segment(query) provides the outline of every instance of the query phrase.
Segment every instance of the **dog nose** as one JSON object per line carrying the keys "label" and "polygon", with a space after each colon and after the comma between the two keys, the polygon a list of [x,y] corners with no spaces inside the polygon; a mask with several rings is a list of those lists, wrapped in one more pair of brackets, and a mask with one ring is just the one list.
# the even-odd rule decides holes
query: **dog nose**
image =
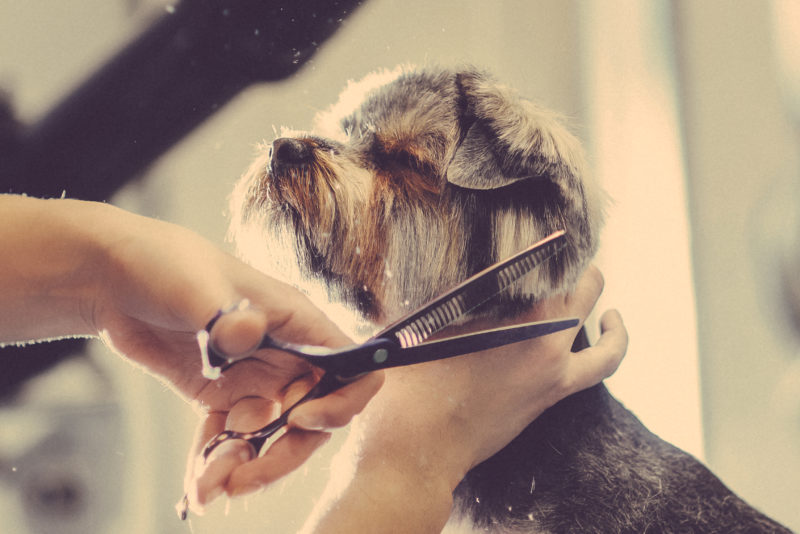
{"label": "dog nose", "polygon": [[274,141],[272,147],[272,165],[295,165],[307,162],[311,159],[312,152],[310,147],[305,143],[296,139],[290,138],[279,138]]}

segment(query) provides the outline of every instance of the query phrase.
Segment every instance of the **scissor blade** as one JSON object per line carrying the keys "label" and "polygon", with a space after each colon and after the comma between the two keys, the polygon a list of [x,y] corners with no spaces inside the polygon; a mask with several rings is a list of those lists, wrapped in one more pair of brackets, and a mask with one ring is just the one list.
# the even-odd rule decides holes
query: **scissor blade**
{"label": "scissor blade", "polygon": [[492,329],[427,342],[411,347],[400,349],[391,359],[376,367],[384,368],[408,365],[441,359],[490,349],[576,327],[579,323],[578,318],[570,318],[550,321],[542,321]]}
{"label": "scissor blade", "polygon": [[565,230],[554,233],[515,255],[493,265],[474,275],[451,290],[391,325],[374,337],[395,338],[403,348],[419,345],[434,333],[451,324],[460,317],[470,312],[502,291],[566,246]]}

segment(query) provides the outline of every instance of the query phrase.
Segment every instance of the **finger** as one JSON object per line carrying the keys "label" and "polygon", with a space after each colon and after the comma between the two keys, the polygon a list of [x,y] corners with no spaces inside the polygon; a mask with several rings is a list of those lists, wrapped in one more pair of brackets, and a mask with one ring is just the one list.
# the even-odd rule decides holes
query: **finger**
{"label": "finger", "polygon": [[590,265],[584,272],[578,281],[573,292],[568,295],[566,299],[567,314],[578,317],[582,325],[593,309],[603,290],[604,286],[604,279],[601,272],[594,265]]}
{"label": "finger", "polygon": [[228,357],[244,356],[252,352],[258,345],[262,339],[267,326],[267,319],[264,312],[250,306],[244,306],[222,314],[212,328],[211,341],[214,347]]}
{"label": "finger", "polygon": [[[567,316],[579,318],[579,324],[574,331],[580,328],[593,309],[604,287],[604,280],[602,274],[593,264],[586,269],[577,282],[571,293],[556,295],[541,301],[524,315],[524,320],[531,321],[543,320]],[[573,332],[572,328],[569,332]]]}
{"label": "finger", "polygon": [[216,435],[224,429],[226,414],[217,412],[207,414],[206,416],[196,429],[187,459],[186,472],[184,479],[184,489],[188,490],[189,484],[193,479],[198,470],[196,465],[198,457],[202,452],[207,443]]}
{"label": "finger", "polygon": [[372,397],[378,392],[384,381],[384,371],[377,371],[366,374],[355,381],[321,398],[311,400],[297,407],[289,416],[288,424],[293,427],[309,430],[321,430],[342,427],[349,423],[353,416],[361,412]]}
{"label": "finger", "polygon": [[606,360],[608,365],[603,374],[603,378],[608,378],[615,372],[621,363],[627,351],[629,340],[628,333],[621,315],[617,310],[608,310],[601,317],[600,322],[601,336],[596,345],[607,351],[608,359]]}
{"label": "finger", "polygon": [[[226,414],[220,413],[209,413],[198,426],[195,432],[192,445],[187,458],[184,480],[184,490],[189,500],[190,509],[194,512],[199,514],[203,513],[204,506],[199,503],[198,499],[196,482],[198,476],[202,473],[204,466],[204,461],[201,454],[204,448],[210,439],[224,429]],[[204,502],[208,502],[206,496]]]}
{"label": "finger", "polygon": [[252,446],[244,440],[233,439],[224,442],[212,451],[198,475],[190,485],[188,493],[192,510],[202,513],[206,505],[222,494],[231,474],[236,468],[252,459],[255,454]]}
{"label": "finger", "polygon": [[283,389],[297,377],[308,373],[311,367],[307,362],[288,353],[276,350],[264,350],[256,353],[252,359],[242,360],[229,368],[216,380],[206,382],[201,390],[196,395],[210,411],[226,411],[243,398],[256,397],[275,399],[282,397]]}
{"label": "finger", "polygon": [[251,299],[253,306],[263,310],[267,319],[266,332],[280,340],[299,343],[331,347],[339,347],[353,343],[333,322],[302,293],[289,285],[256,272],[251,284],[239,289]]}
{"label": "finger", "polygon": [[261,428],[270,422],[279,415],[279,407],[277,403],[271,400],[260,397],[253,396],[240,399],[236,403],[229,411],[227,416],[225,425],[227,430],[232,430],[240,432],[251,432]]}
{"label": "finger", "polygon": [[251,305],[248,310],[255,319],[254,323],[262,327],[256,336],[252,332],[258,329],[243,325],[247,335],[238,342],[229,339],[233,346],[216,345],[219,349],[231,354],[248,349],[266,333],[285,341],[333,347],[343,346],[352,343],[331,320],[302,293],[290,285],[270,277],[226,254],[219,264],[218,279],[204,284],[199,288],[194,286],[183,288],[182,309],[187,312],[189,321],[197,331],[205,327],[220,307],[245,297]]}
{"label": "finger", "polygon": [[611,310],[604,313],[600,320],[601,336],[594,345],[572,355],[567,364],[566,394],[570,394],[587,388],[598,383],[615,372],[622,360],[626,352],[628,343],[628,334],[620,314],[615,310]]}
{"label": "finger", "polygon": [[317,384],[323,372],[317,369],[310,369],[305,373],[296,377],[293,381],[283,388],[282,395],[283,395],[282,402],[281,411],[284,412],[288,410],[292,407],[308,394],[311,389]]}
{"label": "finger", "polygon": [[278,439],[264,455],[237,467],[230,476],[226,485],[226,492],[232,496],[239,496],[257,491],[294,470],[301,465],[321,446],[329,440],[331,434],[324,432],[310,432],[296,429],[292,429]]}
{"label": "finger", "polygon": [[[229,440],[216,447],[203,463],[190,487],[191,501],[202,507],[222,494],[231,474],[235,469],[251,460],[257,453],[249,443],[243,440]],[[231,409],[227,416],[225,424],[226,429],[242,432],[255,431],[264,426],[276,417],[278,412],[276,403],[266,399],[255,397],[249,397],[240,400]]]}

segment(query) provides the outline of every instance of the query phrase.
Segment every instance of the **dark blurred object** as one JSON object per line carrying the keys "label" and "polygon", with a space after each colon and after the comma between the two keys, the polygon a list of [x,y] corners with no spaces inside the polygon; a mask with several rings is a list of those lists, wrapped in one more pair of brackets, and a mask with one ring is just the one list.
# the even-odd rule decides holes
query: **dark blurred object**
{"label": "dark blurred object", "polygon": [[216,0],[192,0],[179,4],[38,123],[23,133],[18,174],[5,177],[3,189],[39,196],[59,196],[64,189],[71,198],[105,200],[121,186],[246,87],[255,82],[282,79],[295,72],[341,24],[345,16],[358,6],[359,0],[239,0],[235,2]]}
{"label": "dark blurred object", "polygon": [[[0,489],[16,494],[17,498],[4,502],[3,532],[20,532],[42,534],[78,534],[107,532],[123,507],[126,485],[121,468],[127,451],[123,431],[123,418],[119,405],[99,399],[93,402],[85,398],[77,404],[68,387],[61,395],[56,394],[48,400],[29,398],[13,406],[5,406],[0,409],[4,424],[0,431]],[[61,381],[76,377],[66,371]],[[55,368],[52,372],[56,375],[62,374],[63,369]],[[105,380],[101,375],[92,380]]]}
{"label": "dark blurred object", "polygon": [[780,278],[782,283],[781,288],[785,304],[791,323],[795,330],[795,333],[800,335],[800,257],[796,254],[785,253],[780,265]]}
{"label": "dark blurred object", "polygon": [[10,94],[0,91],[0,183],[3,187],[0,192],[4,191],[11,177],[16,175],[21,162],[22,146],[21,148],[22,136],[22,126],[15,118],[11,104]]}
{"label": "dark blurred object", "polygon": [[[298,70],[341,25],[344,19],[361,4],[361,0],[188,0],[178,4],[39,122],[28,128],[20,128],[7,105],[0,103],[0,191],[47,197],[67,196],[87,200],[105,200],[248,85],[257,82],[283,79]],[[0,350],[4,365],[0,387],[0,399],[7,397],[22,380],[77,350],[75,342],[36,346],[37,359],[31,357],[27,348],[10,347]]]}
{"label": "dark blurred object", "polygon": [[[782,241],[779,245],[781,295],[784,300],[796,335],[800,336],[800,236],[798,210],[800,203],[800,183],[796,167],[788,180],[791,184],[776,194],[781,196],[773,202],[781,211],[778,226]],[[800,4],[793,2],[778,2],[770,6],[773,13],[774,35],[774,45],[777,61],[777,69],[781,93],[781,100],[787,114],[792,120],[796,139],[800,141],[800,35],[797,30],[797,22],[800,18]],[[770,205],[767,209],[775,211],[776,206]]]}
{"label": "dark blurred object", "polygon": [[0,361],[2,361],[2,372],[0,372],[0,403],[6,401],[29,379],[50,368],[68,357],[80,357],[85,349],[85,340],[71,339],[55,342],[34,344],[20,347],[14,346],[3,347],[0,351]]}

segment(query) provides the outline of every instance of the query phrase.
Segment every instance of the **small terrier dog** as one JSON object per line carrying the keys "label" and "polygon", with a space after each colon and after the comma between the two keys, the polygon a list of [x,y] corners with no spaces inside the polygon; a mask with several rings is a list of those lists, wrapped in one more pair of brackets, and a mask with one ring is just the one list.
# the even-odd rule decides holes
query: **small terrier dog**
{"label": "small terrier dog", "polygon": [[[487,266],[562,228],[567,230],[568,244],[555,261],[545,264],[478,313],[486,317],[509,318],[550,295],[569,290],[595,254],[603,218],[604,193],[587,175],[580,145],[553,114],[520,97],[479,70],[416,69],[405,67],[372,75],[348,87],[336,105],[318,117],[313,133],[284,133],[265,149],[236,187],[232,202],[232,233],[243,255],[261,268],[290,278],[321,282],[331,300],[343,302],[373,324],[386,324]],[[597,533],[646,532],[790,532],[743,502],[694,458],[654,436],[600,384],[563,400],[544,413],[501,451],[469,472],[456,490],[456,512],[477,528],[497,532]]]}

